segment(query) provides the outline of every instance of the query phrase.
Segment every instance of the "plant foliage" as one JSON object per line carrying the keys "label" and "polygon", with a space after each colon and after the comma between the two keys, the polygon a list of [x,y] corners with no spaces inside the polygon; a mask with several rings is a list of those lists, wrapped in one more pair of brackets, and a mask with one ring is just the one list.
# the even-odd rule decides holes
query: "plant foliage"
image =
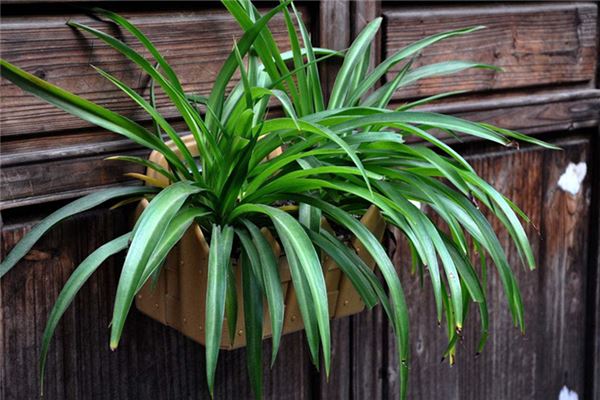
{"label": "plant foliage", "polygon": [[[93,9],[95,14],[116,24],[134,37],[153,57],[147,59],[124,42],[104,32],[73,21],[67,24],[101,41],[132,61],[152,79],[152,93],[148,100],[106,71],[95,69],[144,109],[156,124],[153,130],[53,85],[1,60],[1,74],[24,90],[72,114],[162,154],[170,165],[168,170],[147,160],[123,156],[116,159],[142,164],[170,180],[165,188],[146,176],[138,176],[151,185],[104,190],[84,197],[52,214],[29,233],[1,263],[0,276],[8,272],[49,228],[63,219],[110,200],[146,197],[150,202],[131,232],[102,246],[82,262],[65,285],[50,316],[44,336],[40,364],[42,377],[49,343],[59,319],[87,279],[107,257],[125,248],[127,252],[119,281],[111,326],[110,347],[116,348],[135,295],[147,280],[159,272],[166,255],[193,222],[200,226],[210,241],[206,311],[206,352],[208,385],[212,394],[220,340],[228,296],[233,296],[230,271],[233,249],[241,248],[245,320],[248,339],[248,368],[255,396],[262,397],[262,308],[267,306],[273,335],[272,365],[278,352],[283,323],[283,304],[277,260],[258,227],[272,227],[288,259],[313,362],[318,366],[321,355],[326,373],[330,371],[331,340],[326,288],[319,256],[321,250],[330,255],[347,275],[369,308],[380,303],[392,324],[397,341],[402,397],[406,396],[409,350],[407,306],[398,274],[380,242],[356,219],[372,204],[378,206],[388,223],[400,229],[410,244],[414,265],[429,275],[439,322],[445,320],[448,326],[448,355],[452,358],[470,303],[476,303],[481,317],[481,349],[489,333],[485,290],[486,260],[489,256],[498,271],[515,324],[524,330],[522,302],[517,283],[498,238],[475,201],[503,223],[527,267],[534,268],[534,257],[519,218],[528,220],[517,207],[483,180],[457,151],[436,137],[433,130],[473,136],[508,146],[516,140],[551,146],[518,133],[441,114],[412,110],[415,106],[441,98],[442,94],[388,110],[393,93],[418,79],[462,71],[468,68],[496,68],[475,62],[451,61],[415,68],[411,61],[424,48],[439,41],[477,31],[478,26],[433,35],[405,47],[370,70],[370,48],[382,20],[378,18],[368,24],[348,49],[342,52],[312,47],[309,33],[294,5],[287,0],[263,15],[247,0],[223,2],[244,31],[226,60],[207,98],[185,92],[177,75],[147,36],[125,19],[107,10]],[[154,90],[164,91],[194,137],[199,157],[194,157],[177,132],[154,105]],[[322,216],[356,236],[376,261],[381,281],[341,239],[319,228]],[[328,99],[320,82],[318,63],[329,57],[340,57],[343,61]],[[291,51],[281,52],[266,23],[277,14],[281,14],[288,28]],[[284,116],[271,118],[268,110],[274,102],[280,105]],[[437,226],[418,203],[433,211],[445,224]],[[389,82],[376,86],[396,66],[400,70]],[[404,137],[417,136],[423,144],[405,144]],[[470,260],[476,252],[482,263],[475,267]],[[242,78],[228,91],[236,73]],[[279,155],[266,159],[277,148],[284,149]]]}

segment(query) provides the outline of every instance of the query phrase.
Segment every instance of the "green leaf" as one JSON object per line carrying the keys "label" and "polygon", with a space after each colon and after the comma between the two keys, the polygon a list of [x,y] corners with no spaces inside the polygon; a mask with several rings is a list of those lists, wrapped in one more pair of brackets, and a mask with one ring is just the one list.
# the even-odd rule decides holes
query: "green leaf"
{"label": "green leaf", "polygon": [[237,295],[237,290],[235,274],[233,270],[233,265],[230,263],[226,265],[226,279],[227,283],[226,288],[225,315],[227,320],[230,343],[233,344],[235,338],[237,327],[238,304]]}
{"label": "green leaf", "polygon": [[466,133],[481,138],[505,145],[510,143],[505,137],[480,124],[449,116],[436,113],[411,111],[399,111],[371,115],[354,119],[344,123],[335,126],[332,131],[339,132],[343,132],[365,126],[377,124],[384,124],[391,127],[394,123],[417,124],[427,125],[431,127]]}
{"label": "green leaf", "polygon": [[206,300],[205,340],[206,352],[206,366],[207,380],[211,397],[213,397],[214,387],[214,381],[220,344],[221,340],[225,308],[227,285],[227,268],[229,267],[233,240],[233,235],[234,231],[232,227],[227,225],[222,228],[217,225],[213,225],[210,245],[208,267],[208,278]]}
{"label": "green leaf", "polygon": [[369,23],[361,32],[357,37],[348,50],[341,68],[336,77],[329,100],[328,109],[335,109],[343,106],[348,95],[347,91],[349,86],[353,79],[353,74],[358,63],[362,61],[365,52],[368,51],[369,45],[376,34],[382,22],[382,18],[378,17]]}
{"label": "green leaf", "polygon": [[152,254],[167,228],[169,223],[181,208],[188,197],[203,190],[189,182],[183,181],[172,184],[164,189],[153,199],[142,213],[136,225],[132,239],[131,245],[125,260],[117,288],[111,328],[111,335],[110,346],[114,350],[118,345],[127,316],[144,271]]}
{"label": "green leaf", "polygon": [[320,210],[305,204],[301,203],[299,206],[299,212],[298,221],[303,225],[312,231],[319,233],[321,226],[322,214]]}
{"label": "green leaf", "polygon": [[[269,216],[274,224],[283,245],[290,264],[290,269],[300,305],[302,316],[306,326],[310,316],[308,307],[302,306],[303,300],[307,299],[309,295],[313,305],[323,348],[324,361],[326,374],[329,375],[331,350],[330,345],[329,314],[328,309],[327,292],[319,258],[313,245],[302,227],[297,220],[285,212],[275,208],[259,204],[244,204],[237,207],[231,217],[233,219],[247,213],[261,213]],[[301,283],[304,278],[311,293],[305,293],[297,283]],[[293,257],[297,257],[297,266]],[[309,334],[309,328],[307,328],[307,337]]]}
{"label": "green leaf", "polygon": [[377,304],[377,295],[371,285],[371,283],[364,275],[373,274],[373,278],[377,279],[373,273],[356,254],[345,244],[341,242],[331,234],[324,230],[320,233],[312,230],[306,227],[305,229],[311,240],[334,260],[338,265],[342,271],[350,280],[369,309]]}
{"label": "green leaf", "polygon": [[[473,191],[476,198],[486,203],[490,209],[495,210],[486,198],[489,198],[500,210],[500,212],[494,212],[497,217],[501,220],[516,244],[520,256],[526,265],[531,269],[535,269],[535,258],[523,227],[514,212],[511,206],[501,194],[497,192],[494,188],[478,176],[474,174],[469,174],[463,173],[466,179],[472,184],[470,187]],[[478,190],[473,190],[477,188],[484,192],[482,193]]]}
{"label": "green leaf", "polygon": [[363,101],[361,103],[362,106],[372,106],[380,108],[383,108],[387,106],[393,95],[398,88],[406,80],[406,76],[409,70],[412,65],[412,61],[410,61],[400,70],[396,76],[392,81],[387,83],[380,88],[376,90]]}
{"label": "green leaf", "polygon": [[141,145],[150,149],[159,151],[174,165],[178,166],[181,170],[185,170],[181,162],[173,152],[157,137],[145,128],[129,119],[87,100],[75,95],[22,70],[4,60],[0,60],[0,72],[3,77],[9,80],[22,89],[59,108],[75,116],[93,124],[124,136]]}
{"label": "green leaf", "polygon": [[176,90],[183,92],[183,89],[176,74],[171,67],[149,39],[136,27],[126,19],[115,13],[98,7],[92,8],[92,12],[108,18],[120,26],[121,26],[127,30],[137,38],[152,55],[166,74],[169,80]]}
{"label": "green leaf", "polygon": [[200,180],[200,173],[196,164],[190,152],[177,133],[157,110],[132,89],[112,75],[99,68],[92,66],[95,70],[125,93],[146,111],[161,128],[166,132],[169,137],[177,147],[186,160],[189,167],[181,171],[185,176],[189,176],[188,170],[192,171],[196,180]]}
{"label": "green leaf", "polygon": [[199,153],[203,158],[203,174],[209,171],[214,160],[219,161],[221,154],[215,140],[214,134],[206,128],[205,124],[200,116],[187,100],[184,93],[175,88],[150,62],[126,44],[119,40],[103,32],[85,25],[72,21],[68,21],[66,25],[88,32],[119,52],[136,64],[142,69],[154,80],[159,84],[175,106],[186,123],[195,139]]}
{"label": "green leaf", "polygon": [[[263,186],[257,191],[252,193],[248,188],[247,195],[243,200],[247,202],[252,202],[270,193],[278,192],[283,187],[293,186],[301,178],[307,176],[324,174],[339,175],[361,175],[360,171],[355,167],[337,166],[325,166],[303,170],[297,170],[281,176],[275,179],[269,183]],[[366,174],[369,179],[378,180],[382,180],[384,176],[367,171]]]}
{"label": "green leaf", "polygon": [[[262,269],[258,251],[249,235],[247,231],[240,229],[235,229],[235,232],[239,238],[244,251],[254,275],[258,278],[258,283],[261,287],[261,291],[264,285],[262,278]],[[243,265],[248,265],[247,263]]]}
{"label": "green leaf", "polygon": [[250,263],[247,253],[243,250],[242,255],[242,280],[243,294],[244,316],[247,344],[247,349],[246,353],[248,374],[250,378],[250,383],[256,399],[262,399],[263,374],[262,359],[262,340],[263,318],[263,302],[260,281],[260,277],[255,275],[249,265]]}
{"label": "green leaf", "polygon": [[[291,97],[296,104],[299,100],[297,91],[286,64],[283,59],[273,36],[268,29],[263,29],[259,34],[253,44],[257,54],[262,61],[266,72],[273,82],[278,82],[282,75],[287,76],[284,79]],[[226,1],[222,0],[223,4],[236,19],[242,28],[247,32],[254,26],[255,22],[260,15],[258,11],[251,2],[247,2],[245,7],[234,1]],[[284,91],[284,85],[278,84],[278,88]],[[286,7],[291,2],[283,3],[280,6]]]}
{"label": "green leaf", "polygon": [[321,111],[325,109],[323,98],[321,83],[316,62],[315,52],[312,45],[308,31],[303,21],[294,4],[295,3],[291,3],[292,8],[298,24],[306,50],[307,62],[307,75],[308,85],[311,91],[314,105],[313,111]]}
{"label": "green leaf", "polygon": [[313,297],[311,296],[309,284],[306,275],[302,273],[302,265],[293,246],[287,238],[280,238],[285,250],[285,254],[291,273],[293,286],[300,311],[309,348],[311,360],[316,369],[319,370],[319,322],[317,318],[317,312]]}
{"label": "green leaf", "polygon": [[[216,79],[208,101],[208,105],[213,111],[216,116],[207,115],[206,122],[209,129],[214,129],[215,125],[214,119],[219,119],[221,115],[222,111],[226,87],[237,68],[237,63],[235,51],[228,56]],[[247,29],[243,36],[237,45],[237,50],[241,56],[245,55],[268,22],[274,15],[289,4],[289,1],[279,5],[271,10],[256,22],[251,28]],[[228,6],[234,5],[234,2],[224,2],[224,5],[231,10]]]}
{"label": "green leaf", "polygon": [[88,279],[107,258],[127,248],[129,244],[131,233],[127,233],[103,245],[90,254],[74,271],[63,287],[56,301],[48,318],[42,338],[42,342],[39,360],[39,371],[41,395],[43,396],[43,391],[45,371],[45,367],[49,346],[55,330],[61,318],[73,300],[75,296]]}
{"label": "green leaf", "polygon": [[243,91],[246,98],[246,103],[247,107],[253,107],[253,103],[251,89],[251,85],[249,81],[247,72],[243,62],[243,58],[237,46],[237,43],[234,42],[234,52],[237,64],[240,71],[242,84],[243,84]]}
{"label": "green leaf", "polygon": [[349,104],[352,104],[361,97],[381,79],[392,67],[408,57],[412,56],[424,48],[439,41],[455,36],[461,35],[473,32],[485,28],[482,26],[477,26],[473,27],[465,28],[435,34],[415,42],[401,49],[382,62],[364,79],[351,96]]}
{"label": "green leaf", "polygon": [[421,105],[427,104],[436,100],[469,92],[465,90],[458,90],[456,91],[452,91],[438,94],[426,97],[422,99],[416,100],[405,104],[395,109],[395,111],[405,111]]}
{"label": "green leaf", "polygon": [[246,226],[252,237],[253,247],[256,249],[258,257],[258,263],[260,274],[256,274],[262,282],[267,300],[271,322],[272,340],[272,350],[271,365],[273,365],[279,349],[284,321],[284,301],[278,262],[270,244],[258,228],[258,227],[248,220],[241,220]]}
{"label": "green leaf", "polygon": [[[363,165],[360,159],[354,150],[340,137],[334,132],[325,127],[302,120],[296,121],[292,121],[287,118],[277,118],[265,122],[261,131],[263,133],[285,129],[294,129],[296,124],[300,125],[300,129],[304,131],[310,132],[328,139],[335,143],[346,152],[346,153],[360,171],[368,188],[370,189],[370,183]],[[293,126],[289,125],[291,121],[294,125]]]}
{"label": "green leaf", "polygon": [[306,115],[312,112],[311,101],[310,102],[311,93],[309,90],[307,78],[302,55],[301,48],[295,26],[294,26],[290,15],[286,6],[283,10],[284,18],[288,33],[289,40],[292,50],[294,66],[297,71],[295,75],[298,86],[299,103],[296,105],[299,110],[301,115]]}
{"label": "green leaf", "polygon": [[423,66],[410,71],[402,81],[402,85],[407,85],[418,80],[434,76],[440,76],[457,73],[466,69],[474,68],[485,69],[489,69],[497,71],[501,71],[501,68],[493,65],[467,61],[445,61],[447,62],[436,63]]}
{"label": "green leaf", "polygon": [[176,216],[170,221],[166,230],[153,252],[145,268],[137,286],[136,293],[142,288],[151,275],[155,275],[171,250],[180,240],[195,220],[211,214],[204,209],[189,207],[190,208],[184,208],[178,212]]}
{"label": "green leaf", "polygon": [[538,139],[534,137],[520,133],[515,131],[497,127],[486,123],[480,123],[480,125],[498,133],[524,142],[529,143],[549,149],[556,150],[562,150],[560,147]]}
{"label": "green leaf", "polygon": [[430,187],[435,188],[435,193],[439,194],[437,197],[437,203],[443,203],[445,207],[453,213],[453,214],[480,245],[487,250],[497,268],[502,283],[504,287],[511,312],[514,317],[519,324],[522,330],[524,329],[522,300],[513,274],[511,270],[501,245],[489,223],[481,213],[470,201],[454,192],[435,180],[424,177],[417,177],[417,181],[426,182]]}
{"label": "green leaf", "polygon": [[6,257],[0,265],[0,278],[6,274],[33,246],[49,229],[59,222],[74,215],[93,208],[109,200],[129,196],[135,196],[157,192],[156,188],[144,186],[131,186],[106,189],[90,194],[72,202],[56,211],[44,219],[22,238]]}
{"label": "green leaf", "polygon": [[351,231],[358,239],[376,262],[387,284],[392,302],[391,313],[387,316],[391,319],[396,337],[400,363],[400,396],[406,398],[409,347],[408,334],[408,312],[400,281],[394,267],[385,250],[377,239],[367,228],[354,218],[339,208],[317,198],[303,195],[286,196],[319,208],[333,220]]}
{"label": "green leaf", "polygon": [[132,156],[113,156],[105,158],[105,160],[116,161],[123,161],[130,162],[141,165],[149,169],[151,169],[162,175],[170,181],[170,182],[174,182],[178,180],[172,173],[168,171],[158,164],[151,161],[145,158],[138,157]]}

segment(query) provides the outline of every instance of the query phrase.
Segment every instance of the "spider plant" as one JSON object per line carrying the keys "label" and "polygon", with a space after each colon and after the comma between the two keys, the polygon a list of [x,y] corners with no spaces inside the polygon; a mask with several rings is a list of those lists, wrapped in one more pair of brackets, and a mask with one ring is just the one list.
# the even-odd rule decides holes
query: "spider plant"
{"label": "spider plant", "polygon": [[[330,371],[331,341],[326,289],[319,254],[324,251],[338,263],[369,308],[381,303],[396,335],[402,394],[405,398],[409,358],[408,313],[400,279],[383,246],[357,219],[372,203],[381,210],[388,224],[397,227],[409,242],[414,268],[429,275],[439,321],[446,320],[449,343],[445,355],[452,357],[470,304],[477,304],[481,323],[480,351],[489,333],[485,283],[488,256],[499,274],[515,324],[523,331],[523,307],[517,283],[499,240],[478,205],[485,208],[505,226],[527,267],[534,268],[535,260],[520,220],[529,221],[518,207],[478,176],[466,160],[432,131],[469,135],[510,147],[517,139],[551,148],[548,144],[512,131],[436,113],[412,110],[417,106],[453,93],[438,95],[389,109],[388,104],[398,89],[421,78],[492,66],[468,61],[450,61],[414,68],[412,60],[427,45],[482,29],[476,26],[433,35],[405,47],[370,70],[370,46],[382,22],[378,17],[366,26],[349,48],[341,52],[313,47],[307,29],[293,4],[287,0],[262,16],[250,1],[240,0],[222,2],[244,31],[224,63],[208,97],[186,93],[177,75],[148,37],[123,17],[99,8],[92,12],[129,32],[153,56],[151,61],[122,41],[98,29],[69,20],[67,24],[111,46],[150,76],[152,89],[148,100],[107,71],[93,67],[140,106],[154,120],[154,129],[147,128],[123,116],[59,88],[1,60],[1,75],[30,93],[82,119],[119,134],[166,157],[169,169],[145,159],[128,156],[115,158],[142,165],[169,179],[167,187],[146,175],[137,174],[147,185],[104,189],[79,199],[51,214],[25,236],[0,264],[0,276],[10,270],[49,228],[66,218],[109,201],[147,198],[149,203],[130,232],[107,243],[88,256],[73,272],[56,301],[43,336],[40,369],[42,379],[48,347],[59,320],[83,284],[108,257],[125,249],[126,253],[115,298],[110,337],[111,350],[117,347],[134,297],[147,280],[158,274],[168,253],[192,224],[199,224],[210,244],[206,309],[206,373],[211,395],[224,318],[236,321],[236,295],[231,257],[240,248],[249,375],[256,398],[262,397],[262,352],[263,298],[268,309],[273,337],[271,364],[275,361],[281,339],[284,305],[276,260],[259,227],[270,227],[282,245],[290,267],[313,363],[318,367],[321,354],[326,374]],[[161,114],[154,102],[155,86],[167,95],[194,138],[200,157],[194,157],[170,123]],[[377,263],[381,279],[341,239],[320,228],[322,216],[359,239]],[[341,57],[343,61],[327,101],[319,77],[318,62],[330,57]],[[279,12],[287,25],[291,51],[281,52],[266,23]],[[437,226],[417,202],[440,217],[444,224]],[[268,113],[274,102],[279,104],[284,116],[274,117]],[[375,87],[396,66],[400,70],[384,85]],[[424,144],[405,144],[404,137],[417,136]],[[284,150],[277,157],[265,158],[279,147]],[[477,267],[470,261],[474,254],[481,255]]]}

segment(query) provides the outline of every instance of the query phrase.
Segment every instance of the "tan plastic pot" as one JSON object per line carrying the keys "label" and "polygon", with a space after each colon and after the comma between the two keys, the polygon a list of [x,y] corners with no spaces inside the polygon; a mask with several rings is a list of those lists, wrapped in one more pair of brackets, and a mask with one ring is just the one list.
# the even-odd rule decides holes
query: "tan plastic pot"
{"label": "tan plastic pot", "polygon": [[[136,298],[136,306],[141,312],[162,323],[172,327],[201,344],[205,343],[204,329],[209,247],[199,226],[194,224],[168,256],[156,284],[150,281],[141,289]],[[323,255],[322,263],[324,271],[329,303],[329,313],[331,318],[338,318],[358,313],[364,309],[364,304],[349,280],[328,256]],[[283,334],[294,332],[304,328],[286,258],[282,255],[281,248],[268,229],[263,228],[262,232],[271,244],[276,255],[279,259],[279,269],[285,304]],[[221,345],[221,349],[233,349],[245,346],[246,342],[241,287],[241,268],[235,268],[238,293],[238,314],[236,332],[233,343],[230,341],[227,320],[224,324]],[[385,227],[385,222],[376,207],[371,206],[360,221],[381,241]],[[371,269],[376,264],[357,239],[353,239],[350,244]],[[266,302],[265,307],[263,338],[271,337],[271,330]],[[166,168],[167,164],[160,153],[154,152],[150,156],[150,160]],[[185,137],[185,142],[193,155],[195,148],[193,138]],[[150,170],[146,173],[154,178],[168,183],[164,177]],[[138,205],[138,216],[149,202],[145,200]],[[329,224],[323,219],[323,228],[330,230]],[[238,260],[233,260],[234,266]]]}

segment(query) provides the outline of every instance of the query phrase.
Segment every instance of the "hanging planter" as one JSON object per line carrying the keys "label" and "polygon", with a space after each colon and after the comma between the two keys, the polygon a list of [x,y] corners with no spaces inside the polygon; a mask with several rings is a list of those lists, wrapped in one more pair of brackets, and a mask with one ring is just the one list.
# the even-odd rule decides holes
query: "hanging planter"
{"label": "hanging planter", "polygon": [[[157,279],[148,281],[137,294],[136,299],[137,309],[159,322],[175,329],[197,342],[205,345],[205,310],[208,270],[209,246],[199,226],[194,223],[166,258],[165,263]],[[330,318],[340,318],[361,312],[366,306],[348,277],[344,275],[337,264],[328,255],[322,254],[322,265],[327,289]],[[267,228],[262,228],[262,233],[269,242],[279,262],[279,272],[285,305],[283,335],[294,332],[304,328],[287,260],[282,253],[281,247]],[[245,346],[246,340],[241,275],[239,260],[232,260],[232,264],[236,266],[236,288],[238,292],[238,313],[234,335],[230,334],[227,320],[225,318],[220,348],[230,350]],[[383,237],[386,224],[378,209],[372,205],[360,220],[380,241]],[[375,262],[358,239],[354,238],[348,243],[371,270],[375,267]],[[164,168],[169,167],[162,153],[152,152],[148,160]],[[153,169],[148,169],[145,174],[157,183],[168,185],[168,180]],[[271,327],[268,310],[265,306],[264,313],[263,338],[271,337]],[[197,152],[193,136],[188,136],[182,139],[193,156]],[[144,199],[140,203],[136,213],[138,217],[148,205],[148,201]],[[333,233],[331,226],[324,218],[321,227]],[[171,142],[167,144],[178,156],[182,156]],[[282,153],[279,149],[266,158],[270,159]]]}

